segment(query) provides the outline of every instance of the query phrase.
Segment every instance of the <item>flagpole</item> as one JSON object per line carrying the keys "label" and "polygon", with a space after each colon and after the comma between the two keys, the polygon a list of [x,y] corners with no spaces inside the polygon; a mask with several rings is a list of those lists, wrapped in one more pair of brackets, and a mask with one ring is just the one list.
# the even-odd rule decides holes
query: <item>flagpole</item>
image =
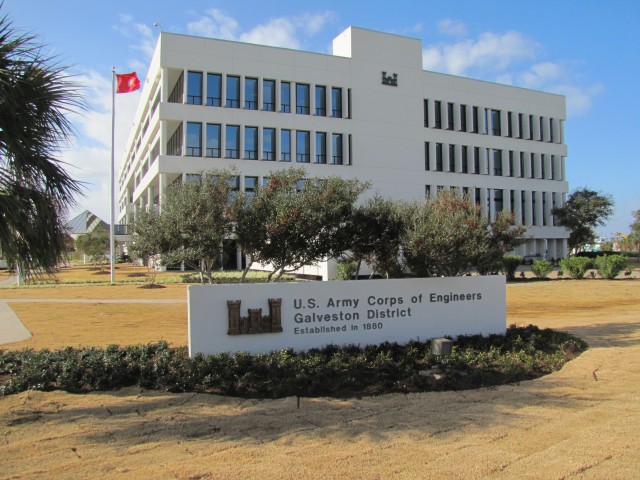
{"label": "flagpole", "polygon": [[110,186],[110,282],[112,286],[115,282],[115,277],[114,258],[115,254],[114,241],[115,219],[114,196],[114,163],[115,127],[115,67],[112,67],[112,111],[111,134],[111,163]]}

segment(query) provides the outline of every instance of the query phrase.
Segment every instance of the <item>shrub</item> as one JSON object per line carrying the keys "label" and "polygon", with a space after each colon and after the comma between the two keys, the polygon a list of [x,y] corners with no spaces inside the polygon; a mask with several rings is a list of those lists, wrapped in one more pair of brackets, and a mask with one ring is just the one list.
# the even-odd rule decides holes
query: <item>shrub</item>
{"label": "shrub", "polygon": [[512,255],[508,255],[503,257],[502,262],[502,266],[501,270],[506,276],[508,280],[515,280],[516,276],[516,272],[518,267],[522,262],[523,258],[520,256]]}
{"label": "shrub", "polygon": [[254,398],[279,398],[289,396],[346,396],[437,390],[465,389],[535,378],[555,370],[587,348],[585,343],[566,333],[531,326],[523,327],[510,326],[504,335],[472,335],[459,337],[455,340],[445,380],[435,384],[424,379],[418,372],[440,363],[430,354],[430,341],[412,341],[403,345],[388,342],[362,347],[356,345],[340,346],[331,345],[306,352],[295,352],[289,349],[258,355],[244,353],[207,355],[198,354],[189,359],[186,347],[171,348],[166,342],[136,346],[97,348],[67,348],[53,351],[43,350],[0,351],[0,396],[32,389],[39,390],[57,389],[75,392],[104,391],[130,386],[173,392],[195,391]]}
{"label": "shrub", "polygon": [[552,270],[552,266],[551,262],[544,260],[535,260],[531,266],[531,271],[535,274],[537,278],[546,279]]}
{"label": "shrub", "polygon": [[597,257],[595,261],[598,272],[599,275],[606,279],[615,279],[619,273],[625,269],[627,262],[627,258],[623,255],[607,255]]}
{"label": "shrub", "polygon": [[587,271],[591,264],[591,259],[584,257],[574,257],[576,256],[563,259],[559,262],[563,271],[567,271],[572,279],[583,279]]}

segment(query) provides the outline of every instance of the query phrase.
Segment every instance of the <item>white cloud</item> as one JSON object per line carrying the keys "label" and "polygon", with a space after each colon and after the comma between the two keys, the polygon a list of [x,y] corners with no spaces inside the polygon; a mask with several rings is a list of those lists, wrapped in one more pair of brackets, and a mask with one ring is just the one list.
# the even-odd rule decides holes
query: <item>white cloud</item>
{"label": "white cloud", "polygon": [[535,58],[536,53],[540,48],[538,44],[518,32],[508,32],[501,34],[487,32],[482,34],[476,39],[467,39],[454,43],[429,46],[423,50],[423,65],[425,69],[458,75],[467,75],[471,73],[493,71],[503,71],[517,63]]}
{"label": "white cloud", "polygon": [[[476,38],[464,38],[457,41],[428,46],[423,51],[423,67],[428,70],[483,79],[511,85],[557,93],[566,96],[568,117],[585,114],[592,106],[595,98],[604,90],[603,85],[598,83],[585,86],[576,71],[580,67],[576,62],[550,61],[537,61],[542,51],[541,45],[518,32],[512,31],[504,33],[484,32]],[[443,34],[462,36],[467,33],[464,24],[446,18],[437,25]]]}
{"label": "white cloud", "polygon": [[300,41],[297,37],[297,30],[292,21],[286,18],[277,18],[269,20],[266,24],[259,25],[247,32],[240,35],[239,39],[244,42],[288,48],[299,49],[301,45]]}
{"label": "white cloud", "polygon": [[234,18],[229,16],[220,9],[210,9],[198,20],[187,24],[187,30],[190,34],[195,35],[222,39],[229,40],[233,40],[237,39],[239,24]]}
{"label": "white cloud", "polygon": [[448,35],[459,37],[463,37],[467,36],[467,29],[465,24],[461,22],[455,20],[449,19],[444,19],[438,23],[438,30],[442,33]]}
{"label": "white cloud", "polygon": [[298,16],[272,18],[261,24],[257,25],[249,30],[242,32],[238,21],[220,9],[210,9],[198,20],[187,24],[187,31],[191,34],[229,40],[237,40],[250,43],[297,49],[302,47],[304,38],[317,34],[334,15],[330,12],[325,12],[314,14],[305,14]]}

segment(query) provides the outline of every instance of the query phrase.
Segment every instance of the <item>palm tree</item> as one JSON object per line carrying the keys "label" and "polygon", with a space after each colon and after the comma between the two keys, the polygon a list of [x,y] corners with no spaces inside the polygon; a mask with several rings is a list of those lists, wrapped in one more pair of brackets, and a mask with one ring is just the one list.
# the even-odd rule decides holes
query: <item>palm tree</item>
{"label": "palm tree", "polygon": [[64,216],[66,209],[74,203],[74,195],[81,193],[82,185],[66,173],[63,163],[56,156],[72,135],[73,130],[67,114],[86,109],[85,101],[78,88],[65,73],[65,69],[43,54],[42,47],[34,41],[37,37],[17,33],[6,15],[0,18],[0,252],[10,264],[16,265],[20,271],[30,274],[49,273],[56,267],[64,251]]}

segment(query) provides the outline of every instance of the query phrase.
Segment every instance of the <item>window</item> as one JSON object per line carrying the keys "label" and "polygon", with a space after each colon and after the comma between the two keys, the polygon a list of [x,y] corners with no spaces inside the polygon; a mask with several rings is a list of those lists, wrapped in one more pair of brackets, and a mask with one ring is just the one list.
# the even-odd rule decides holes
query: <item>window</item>
{"label": "window", "polygon": [[500,189],[496,189],[493,191],[494,197],[494,210],[496,214],[503,210],[504,206],[504,202],[503,200],[504,194],[504,190]]}
{"label": "window", "polygon": [[431,185],[425,185],[425,198],[430,198],[431,194]]}
{"label": "window", "polygon": [[221,105],[221,94],[222,80],[220,74],[207,74],[207,92],[206,105],[220,107]]}
{"label": "window", "polygon": [[315,144],[316,155],[315,162],[321,164],[326,164],[327,159],[326,158],[326,132],[316,132],[316,146]]}
{"label": "window", "polygon": [[[510,211],[515,214],[515,194],[514,190],[510,190],[509,193],[509,199]],[[515,222],[515,218],[514,216],[514,220]]]}
{"label": "window", "polygon": [[429,153],[430,146],[430,142],[425,142],[424,146],[425,150],[424,155],[425,153],[425,170],[428,171],[430,170],[430,151]]}
{"label": "window", "polygon": [[513,122],[512,113],[513,112],[508,112],[507,115],[507,123],[508,121],[507,130],[507,136],[509,137],[513,137],[512,120]]}
{"label": "window", "polygon": [[534,121],[534,117],[533,115],[529,115],[529,140],[533,140]]}
{"label": "window", "polygon": [[332,165],[343,165],[343,135],[335,132],[332,136]]}
{"label": "window", "polygon": [[281,161],[291,162],[291,130],[282,129],[281,132]]}
{"label": "window", "polygon": [[550,166],[550,178],[551,180],[555,180],[555,173],[556,161],[556,157],[555,155],[551,155]]}
{"label": "window", "polygon": [[530,156],[530,170],[531,174],[530,174],[529,178],[536,178],[536,171],[535,158],[534,153],[531,153]]}
{"label": "window", "polygon": [[546,160],[546,156],[547,155],[543,154],[541,156],[541,173],[540,178],[545,179],[546,177],[546,164],[545,166]]}
{"label": "window", "polygon": [[316,116],[326,116],[326,87],[318,85],[315,88],[315,112]]}
{"label": "window", "polygon": [[501,136],[501,111],[497,110],[491,110],[492,133],[493,136]]}
{"label": "window", "polygon": [[185,183],[192,183],[199,184],[201,181],[201,176],[202,175],[198,174],[187,173],[186,175],[185,173]]}
{"label": "window", "polygon": [[244,150],[244,158],[253,160],[257,159],[258,147],[258,127],[245,127]]}
{"label": "window", "polygon": [[442,153],[443,144],[441,143],[436,143],[436,161],[435,170],[439,172],[443,172],[443,151]]}
{"label": "window", "polygon": [[539,119],[539,140],[542,141],[544,140],[544,117],[540,116]]}
{"label": "window", "polygon": [[239,176],[232,176],[229,180],[230,189],[231,189],[229,196],[231,200],[235,199],[237,193],[240,189],[240,181]]}
{"label": "window", "polygon": [[435,115],[435,123],[434,128],[440,129],[442,126],[441,106],[441,102],[439,101],[435,101],[434,103]]}
{"label": "window", "polygon": [[508,176],[514,177],[514,151],[509,150],[509,169]]}
{"label": "window", "polygon": [[249,197],[253,197],[258,186],[258,177],[250,176],[246,176],[248,177],[244,177],[244,190],[245,194]]}
{"label": "window", "polygon": [[338,87],[332,87],[332,116],[335,118],[342,118],[342,89]]}
{"label": "window", "polygon": [[310,163],[310,132],[298,130],[296,133],[296,161],[300,163]]}
{"label": "window", "polygon": [[460,118],[461,124],[460,131],[465,132],[467,131],[467,109],[466,105],[460,105]]}
{"label": "window", "polygon": [[447,103],[447,129],[450,130],[454,130],[454,104],[452,103]]}
{"label": "window", "polygon": [[524,152],[520,152],[520,162],[519,160],[520,168],[519,178],[524,178],[525,173],[525,169]]}
{"label": "window", "polygon": [[479,147],[474,147],[474,174],[480,174],[480,151]]}
{"label": "window", "polygon": [[549,121],[549,137],[550,135],[549,141],[550,143],[554,143],[554,123],[552,118],[550,118]]}
{"label": "window", "polygon": [[493,159],[494,175],[497,176],[502,176],[503,172],[502,165],[502,150],[498,149],[493,149]]}
{"label": "window", "polygon": [[301,114],[310,115],[310,86],[307,84],[301,84],[297,83],[296,86],[296,113]]}
{"label": "window", "polygon": [[456,146],[452,144],[449,145],[448,171],[450,172],[454,172],[456,171],[455,162],[455,150]]}
{"label": "window", "polygon": [[291,109],[291,88],[289,82],[281,82],[281,111],[285,113],[290,113]]}
{"label": "window", "polygon": [[472,133],[479,133],[479,110],[477,106],[474,106],[472,110]]}
{"label": "window", "polygon": [[469,169],[468,168],[468,147],[466,146],[462,146],[461,149],[461,161],[462,173],[468,173]]}
{"label": "window", "polygon": [[194,123],[188,122],[187,125],[186,153],[187,156],[202,156],[202,123]]}
{"label": "window", "polygon": [[276,132],[274,128],[263,128],[263,159],[271,161],[275,160],[275,136]]}
{"label": "window", "polygon": [[240,108],[240,77],[236,76],[227,76],[226,87],[226,104],[225,104],[227,108]]}
{"label": "window", "polygon": [[226,148],[225,157],[235,159],[239,158],[239,131],[240,127],[236,125],[227,125],[225,134],[226,144]]}
{"label": "window", "polygon": [[429,105],[429,101],[428,99],[424,99],[423,105],[424,113],[423,111],[424,119],[424,127],[429,127],[429,111],[428,113]]}
{"label": "window", "polygon": [[275,104],[276,100],[275,89],[275,80],[263,80],[263,111],[275,111]]}
{"label": "window", "polygon": [[220,140],[221,132],[221,124],[207,124],[206,129],[206,151],[205,155],[208,157],[212,157],[219,158],[221,155],[221,138]]}
{"label": "window", "polygon": [[189,71],[187,78],[187,104],[191,104],[202,105],[202,84],[203,76],[202,72],[197,72]]}
{"label": "window", "polygon": [[523,115],[522,113],[518,113],[518,138],[521,139],[523,138]]}
{"label": "window", "polygon": [[245,98],[244,107],[245,109],[256,110],[258,109],[258,78],[245,78]]}
{"label": "window", "polygon": [[532,214],[532,225],[536,225],[538,224],[537,219],[536,204],[536,200],[537,192],[532,190],[531,194]]}

